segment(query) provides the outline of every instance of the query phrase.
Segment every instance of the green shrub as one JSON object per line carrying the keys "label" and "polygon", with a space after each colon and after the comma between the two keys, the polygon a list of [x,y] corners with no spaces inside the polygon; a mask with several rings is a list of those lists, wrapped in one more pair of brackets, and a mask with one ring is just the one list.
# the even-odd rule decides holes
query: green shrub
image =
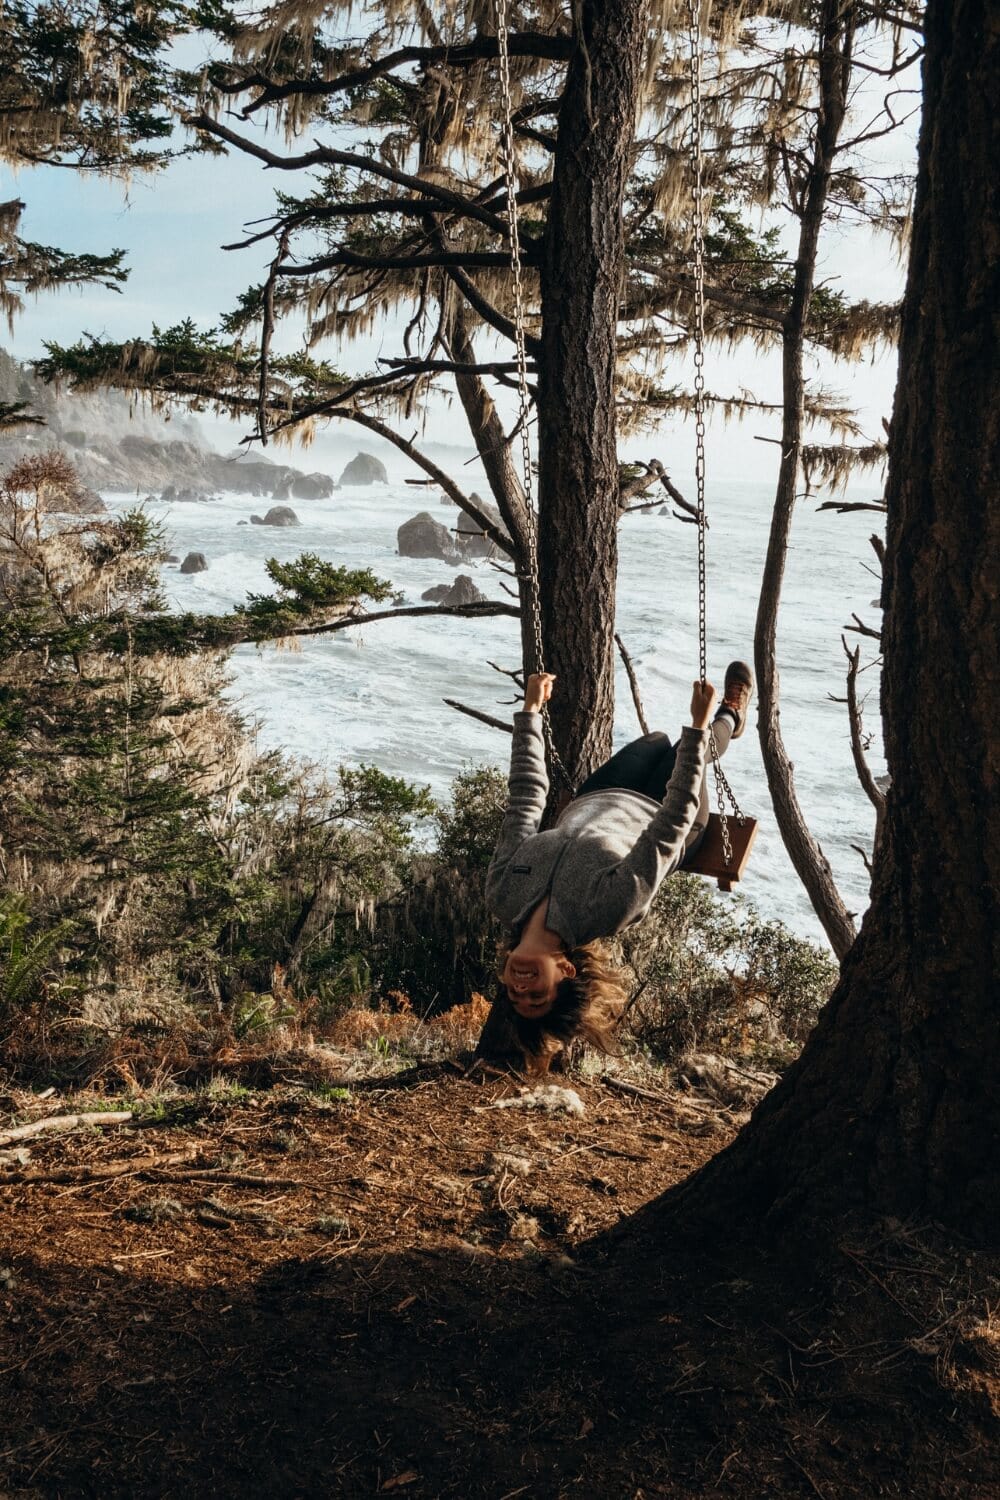
{"label": "green shrub", "polygon": [[839,971],[830,954],[793,934],[779,922],[765,920],[745,898],[718,897],[709,883],[694,876],[674,875],[663,883],[644,922],[622,935],[621,952],[635,979],[624,1033],[659,1057],[669,1058],[694,1049],[743,1054],[769,1066],[783,1066],[797,1053],[831,992]]}

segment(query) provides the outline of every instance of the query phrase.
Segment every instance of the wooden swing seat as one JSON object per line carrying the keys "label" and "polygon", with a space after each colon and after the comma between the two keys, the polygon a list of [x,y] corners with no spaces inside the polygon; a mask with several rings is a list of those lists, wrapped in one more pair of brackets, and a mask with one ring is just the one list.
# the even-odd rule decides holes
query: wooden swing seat
{"label": "wooden swing seat", "polygon": [[697,874],[716,879],[721,890],[728,892],[739,882],[747,865],[757,830],[757,820],[747,815],[741,824],[734,815],[727,818],[732,859],[727,863],[724,853],[721,818],[713,812],[710,816],[704,837],[694,852],[687,856],[681,866],[682,872]]}

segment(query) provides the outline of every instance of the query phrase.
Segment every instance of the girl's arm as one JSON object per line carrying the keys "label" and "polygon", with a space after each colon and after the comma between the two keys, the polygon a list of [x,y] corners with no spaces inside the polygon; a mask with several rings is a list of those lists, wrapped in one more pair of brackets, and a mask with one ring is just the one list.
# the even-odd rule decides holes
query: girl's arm
{"label": "girl's arm", "polygon": [[549,791],[541,716],[541,705],[550,698],[554,679],[549,673],[529,676],[522,711],[515,713],[509,781],[509,798],[499,840],[487,876],[487,896],[489,900],[491,888],[501,882],[507,866],[524,840],[539,831]]}
{"label": "girl's arm", "polygon": [[604,898],[623,910],[643,908],[665,878],[683,862],[686,840],[698,812],[709,737],[708,731],[716,699],[712,684],[696,682],[693,687],[691,709],[692,723],[682,729],[673,771],[660,807],[629,853],[605,877]]}

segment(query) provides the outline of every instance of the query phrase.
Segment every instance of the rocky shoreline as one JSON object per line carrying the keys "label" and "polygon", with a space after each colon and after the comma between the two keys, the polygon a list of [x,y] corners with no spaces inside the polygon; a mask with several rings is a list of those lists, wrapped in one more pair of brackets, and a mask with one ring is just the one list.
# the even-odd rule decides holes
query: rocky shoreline
{"label": "rocky shoreline", "polygon": [[[187,416],[165,416],[134,406],[121,392],[76,393],[41,383],[29,368],[0,350],[0,402],[27,403],[27,421],[0,431],[0,464],[5,468],[20,459],[55,450],[71,461],[81,479],[81,512],[98,514],[103,508],[95,491],[135,492],[140,497],[154,495],[170,503],[209,502],[216,493],[241,493],[278,501],[326,499],[339,487],[329,475],[319,471],[307,472],[242,448],[223,455],[206,444],[195,419]],[[380,459],[361,452],[346,465],[340,483],[353,484],[387,483],[388,477]]]}

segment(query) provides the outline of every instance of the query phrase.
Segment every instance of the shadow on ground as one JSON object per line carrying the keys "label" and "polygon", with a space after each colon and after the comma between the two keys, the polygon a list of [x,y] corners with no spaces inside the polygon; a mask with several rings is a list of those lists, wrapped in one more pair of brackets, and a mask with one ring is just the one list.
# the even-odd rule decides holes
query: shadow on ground
{"label": "shadow on ground", "polygon": [[311,1258],[284,1258],[231,1296],[225,1285],[171,1285],[134,1274],[62,1269],[25,1252],[6,1288],[0,1350],[0,1483],[9,1497],[399,1496],[502,1500],[568,1497],[762,1500],[763,1496],[845,1500],[897,1495],[985,1500],[1000,1492],[994,1417],[982,1389],[943,1392],[928,1351],[913,1347],[912,1319],[845,1255],[832,1274],[730,1244],[688,1244],[649,1225],[576,1266],[551,1257],[511,1261],[472,1251],[369,1254],[363,1245],[342,1244]]}

